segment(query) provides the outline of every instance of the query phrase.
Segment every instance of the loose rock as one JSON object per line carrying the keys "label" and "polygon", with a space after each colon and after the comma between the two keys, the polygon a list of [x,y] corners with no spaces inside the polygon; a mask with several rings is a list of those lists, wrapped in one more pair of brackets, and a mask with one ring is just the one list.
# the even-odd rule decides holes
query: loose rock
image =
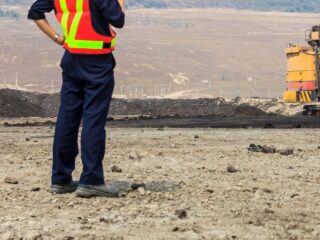
{"label": "loose rock", "polygon": [[179,231],[179,226],[178,228],[177,226],[173,228],[172,231],[175,232]]}
{"label": "loose rock", "polygon": [[265,188],[264,187],[263,192],[271,194],[273,191],[271,189]]}
{"label": "loose rock", "polygon": [[121,173],[122,171],[123,170],[119,167],[115,165],[113,167],[112,165],[111,171],[114,172]]}
{"label": "loose rock", "polygon": [[255,152],[270,153],[276,153],[276,148],[272,147],[271,147],[264,145],[263,146],[254,144],[250,144],[248,148],[248,151]]}
{"label": "loose rock", "polygon": [[18,184],[18,180],[12,177],[6,177],[4,180],[5,183],[10,184]]}
{"label": "loose rock", "polygon": [[145,184],[143,183],[133,183],[132,182],[131,187],[132,190],[136,190],[140,187],[141,187],[145,188]]}
{"label": "loose rock", "polygon": [[139,187],[138,190],[141,195],[145,195],[146,193],[146,191],[144,187]]}
{"label": "loose rock", "polygon": [[40,191],[40,187],[34,187],[30,190],[33,192],[35,192]]}
{"label": "loose rock", "polygon": [[210,189],[206,189],[206,192],[211,193],[211,194],[214,193],[214,190]]}
{"label": "loose rock", "polygon": [[187,217],[187,211],[183,209],[180,209],[175,211],[175,215],[180,219],[183,219]]}
{"label": "loose rock", "polygon": [[227,167],[227,172],[230,173],[235,173],[239,171],[234,167],[230,165]]}
{"label": "loose rock", "polygon": [[277,152],[281,155],[288,156],[289,155],[293,155],[294,154],[294,150],[289,148],[288,149],[280,150]]}

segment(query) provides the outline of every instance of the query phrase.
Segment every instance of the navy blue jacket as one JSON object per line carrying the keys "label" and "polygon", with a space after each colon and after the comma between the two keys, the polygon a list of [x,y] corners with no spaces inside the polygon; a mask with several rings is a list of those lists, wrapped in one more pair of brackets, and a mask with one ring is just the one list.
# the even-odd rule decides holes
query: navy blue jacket
{"label": "navy blue jacket", "polygon": [[[77,75],[81,74],[89,78],[89,76],[93,78],[102,78],[108,74],[116,66],[116,62],[112,54],[93,55],[71,54],[66,50],[64,54],[60,65],[63,71],[71,75]],[[109,30],[110,32],[109,24],[117,28],[121,28],[124,26],[125,16],[117,0],[89,0],[92,24],[96,32],[106,36],[110,35]],[[28,19],[35,20],[45,19],[45,13],[51,12],[52,10],[56,11],[54,8],[54,0],[37,0],[31,7],[28,14]]]}

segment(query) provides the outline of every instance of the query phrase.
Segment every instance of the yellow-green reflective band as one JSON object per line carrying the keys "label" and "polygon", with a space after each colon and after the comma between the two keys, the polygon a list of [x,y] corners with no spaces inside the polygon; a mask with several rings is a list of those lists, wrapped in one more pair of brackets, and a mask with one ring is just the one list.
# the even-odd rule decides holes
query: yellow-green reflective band
{"label": "yellow-green reflective band", "polygon": [[80,19],[83,13],[83,9],[82,4],[83,6],[83,0],[77,0],[76,3],[76,13],[72,22],[70,29],[69,36],[70,40],[75,40],[76,33],[79,25]]}
{"label": "yellow-green reflective band", "polygon": [[69,12],[66,4],[66,0],[60,0],[60,3],[63,14],[62,15],[61,24],[62,30],[66,39],[67,42],[68,36],[67,25],[69,14]]}
{"label": "yellow-green reflective band", "polygon": [[[67,7],[66,0],[60,0],[60,2],[61,8],[63,13],[61,23],[62,29],[65,37],[65,41],[70,48],[95,49],[103,49],[104,43],[103,41],[81,40],[76,40],[76,35],[81,17],[83,13],[83,0],[76,0],[76,13],[72,22],[68,33],[67,25],[68,25],[69,12]],[[117,42],[115,38],[111,40],[111,49],[115,46]]]}
{"label": "yellow-green reflective band", "polygon": [[111,48],[113,48],[117,43],[117,42],[116,38],[113,38],[111,42]]}
{"label": "yellow-green reflective band", "polygon": [[68,46],[68,47],[75,48],[92,49],[103,49],[103,44],[105,44],[101,41],[97,41],[83,40],[73,40],[69,39]]}

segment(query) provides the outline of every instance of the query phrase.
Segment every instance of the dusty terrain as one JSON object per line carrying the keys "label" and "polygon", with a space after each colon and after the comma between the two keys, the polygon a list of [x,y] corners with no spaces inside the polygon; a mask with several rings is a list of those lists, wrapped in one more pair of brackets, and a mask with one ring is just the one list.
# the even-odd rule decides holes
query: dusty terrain
{"label": "dusty terrain", "polygon": [[[118,199],[86,199],[76,198],[73,193],[61,196],[49,194],[48,187],[50,180],[51,148],[53,129],[49,127],[9,128],[0,126],[0,239],[171,239],[320,239],[319,198],[320,169],[319,160],[319,130],[264,130],[164,129],[132,129],[108,128],[107,154],[104,162],[106,177],[109,182],[125,184],[146,182],[146,192],[130,191],[125,197]],[[274,146],[278,149],[294,148],[294,154],[287,156],[276,153],[272,154],[248,152],[247,147],[252,143]],[[19,183],[11,184],[3,182],[6,177],[13,177]],[[114,164],[123,170],[119,173],[110,171]],[[79,176],[81,165],[78,161],[75,179]],[[175,214],[177,210],[185,210],[187,216],[180,212],[181,219]]]}
{"label": "dusty terrain", "polygon": [[[242,11],[237,10],[215,9],[136,9],[127,11],[126,27],[122,30],[118,30],[118,45],[116,53],[117,62],[115,95],[129,98],[141,98],[150,96],[172,98],[225,97],[233,97],[237,96],[280,97],[285,89],[286,63],[285,48],[289,42],[304,44],[305,30],[319,23],[319,14],[266,12]],[[0,34],[0,86],[15,86],[17,81],[18,88],[50,92],[59,90],[61,83],[61,75],[59,67],[60,59],[63,52],[61,48],[56,45],[41,33],[32,22],[26,19],[27,8],[17,8],[21,13],[20,20],[13,20],[1,19],[0,31],[7,34]],[[57,22],[52,14],[47,17],[53,25],[58,30]]]}

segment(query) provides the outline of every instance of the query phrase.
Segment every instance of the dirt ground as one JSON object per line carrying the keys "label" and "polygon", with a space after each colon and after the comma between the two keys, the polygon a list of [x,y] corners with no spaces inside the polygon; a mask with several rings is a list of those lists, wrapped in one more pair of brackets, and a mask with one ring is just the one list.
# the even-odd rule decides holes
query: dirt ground
{"label": "dirt ground", "polygon": [[[0,239],[155,239],[320,239],[320,214],[319,201],[320,165],[319,161],[320,147],[319,139],[320,129],[265,130],[243,129],[239,130],[225,129],[142,129],[108,128],[107,154],[104,162],[106,179],[114,184],[146,183],[146,191],[131,190],[126,196],[119,199],[108,199],[102,198],[86,199],[78,198],[73,194],[53,195],[48,192],[51,163],[51,149],[53,129],[49,127],[0,127]],[[248,152],[247,147],[252,143],[273,146],[280,150],[289,147],[294,148],[294,154],[287,156],[276,153],[272,154]],[[17,184],[4,183],[7,177],[16,178]],[[81,168],[79,159],[74,177],[78,178]],[[122,172],[112,172],[111,167],[115,165],[121,168]]]}

